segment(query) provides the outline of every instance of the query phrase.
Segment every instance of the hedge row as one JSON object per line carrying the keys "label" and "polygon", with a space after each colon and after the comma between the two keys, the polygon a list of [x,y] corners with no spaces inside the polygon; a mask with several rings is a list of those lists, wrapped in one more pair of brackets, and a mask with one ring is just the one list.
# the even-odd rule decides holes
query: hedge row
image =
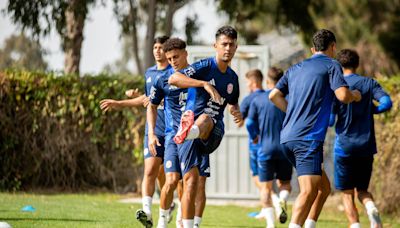
{"label": "hedge row", "polygon": [[101,75],[95,76],[86,76],[79,78],[72,76],[59,76],[52,74],[25,72],[8,71],[0,73],[0,189],[7,190],[25,190],[41,188],[50,188],[74,190],[82,190],[94,187],[117,191],[136,191],[138,180],[141,176],[141,154],[145,120],[144,109],[125,110],[118,112],[103,113],[99,107],[99,100],[106,98],[124,99],[124,90],[132,88],[143,88],[143,82],[142,77]]}

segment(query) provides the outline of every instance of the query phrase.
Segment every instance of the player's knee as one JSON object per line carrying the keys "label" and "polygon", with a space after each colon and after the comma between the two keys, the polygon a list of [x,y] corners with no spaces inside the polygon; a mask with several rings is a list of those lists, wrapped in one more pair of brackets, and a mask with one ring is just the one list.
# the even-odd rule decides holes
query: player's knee
{"label": "player's knee", "polygon": [[157,179],[158,173],[158,169],[153,167],[149,168],[145,168],[144,173],[144,177],[149,179],[151,181],[155,181],[156,177]]}

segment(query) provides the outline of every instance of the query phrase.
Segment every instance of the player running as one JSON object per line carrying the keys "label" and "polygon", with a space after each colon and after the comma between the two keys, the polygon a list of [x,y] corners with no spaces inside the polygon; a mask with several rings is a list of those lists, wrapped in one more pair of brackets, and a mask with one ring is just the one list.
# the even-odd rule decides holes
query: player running
{"label": "player running", "polygon": [[[337,55],[337,59],[342,66],[344,73],[344,78],[349,86],[360,91],[362,95],[361,101],[350,105],[341,103],[336,101],[333,107],[333,113],[337,115],[336,130],[337,135],[335,140],[334,149],[335,158],[334,161],[335,187],[342,192],[343,203],[345,207],[345,211],[350,224],[350,228],[360,228],[359,217],[357,209],[354,200],[354,196],[356,192],[360,202],[365,206],[372,228],[379,228],[383,226],[377,208],[374,203],[372,194],[368,192],[368,188],[372,171],[374,156],[377,152],[374,127],[374,120],[373,115],[387,111],[391,108],[392,104],[391,100],[389,96],[376,81],[371,78],[361,76],[356,73],[359,63],[359,56],[356,51],[348,49],[343,49]],[[335,115],[332,115],[330,124],[333,125],[335,120]],[[375,106],[373,102],[374,100],[379,102],[379,106]]]}

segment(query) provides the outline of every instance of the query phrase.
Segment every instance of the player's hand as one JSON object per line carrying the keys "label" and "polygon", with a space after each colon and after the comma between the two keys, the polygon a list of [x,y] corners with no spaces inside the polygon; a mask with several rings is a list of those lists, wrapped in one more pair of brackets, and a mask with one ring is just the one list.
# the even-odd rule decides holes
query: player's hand
{"label": "player's hand", "polygon": [[107,111],[112,109],[116,109],[120,108],[120,106],[118,102],[118,101],[111,99],[105,99],[100,101],[100,107],[104,112],[108,112]]}
{"label": "player's hand", "polygon": [[234,119],[233,119],[235,123],[236,123],[238,127],[242,127],[244,124],[243,116],[242,115],[240,111],[237,106],[233,105],[229,105],[229,111],[231,115],[232,115]]}
{"label": "player's hand", "polygon": [[223,104],[221,97],[217,90],[212,85],[208,83],[207,82],[204,86],[204,88],[209,94],[213,100],[215,102],[221,105]]}
{"label": "player's hand", "polygon": [[258,144],[259,140],[259,136],[257,134],[256,138],[255,138],[252,140],[253,144]]}
{"label": "player's hand", "polygon": [[132,89],[125,91],[125,95],[131,98],[134,98],[140,96],[140,93],[138,88],[134,89]]}
{"label": "player's hand", "polygon": [[361,95],[360,91],[358,90],[354,90],[350,91],[352,92],[354,99],[355,102],[357,102],[361,101],[362,96]]}
{"label": "player's hand", "polygon": [[150,98],[149,97],[145,97],[143,100],[143,107],[147,107],[148,106],[150,102]]}
{"label": "player's hand", "polygon": [[157,154],[156,146],[157,148],[157,146],[161,146],[161,145],[156,135],[154,134],[148,134],[148,146],[151,154],[154,158]]}

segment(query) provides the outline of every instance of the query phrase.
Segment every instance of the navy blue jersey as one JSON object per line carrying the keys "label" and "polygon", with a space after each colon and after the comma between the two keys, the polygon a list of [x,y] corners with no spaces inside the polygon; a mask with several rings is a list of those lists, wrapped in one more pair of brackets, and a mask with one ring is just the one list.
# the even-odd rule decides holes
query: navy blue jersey
{"label": "navy blue jersey", "polygon": [[182,113],[185,109],[186,102],[187,96],[187,89],[182,89],[172,85],[168,84],[168,79],[175,71],[171,68],[168,73],[158,78],[151,88],[150,99],[150,103],[159,105],[164,98],[165,124],[165,132],[168,137],[173,137],[176,133],[180,124],[180,120]]}
{"label": "navy blue jersey", "polygon": [[[165,69],[161,70],[157,70],[157,66],[155,65],[146,70],[145,75],[145,95],[148,97],[150,95],[150,91],[152,86],[157,79],[159,77],[167,73],[171,69],[172,69],[170,65],[168,65]],[[165,134],[165,119],[164,110],[162,106],[161,105],[158,109],[157,115],[157,119],[155,131],[155,134],[159,136],[164,136]],[[145,135],[148,135],[148,127],[146,122],[145,131]]]}
{"label": "navy blue jersey", "polygon": [[[251,93],[243,99],[241,104],[240,105],[240,111],[242,115],[243,119],[246,119],[248,115],[250,107],[251,104],[253,100],[255,100],[254,98],[261,94],[263,94],[265,91],[261,89],[257,89],[257,90]],[[249,132],[249,146],[250,150],[255,150],[259,148],[260,147],[259,143],[255,144],[253,143]],[[255,133],[259,134],[259,132],[257,132]]]}
{"label": "navy blue jersey", "polygon": [[336,132],[335,149],[335,155],[342,156],[369,156],[377,152],[376,145],[374,127],[374,121],[373,117],[375,106],[372,101],[374,100],[378,101],[380,98],[388,95],[376,81],[370,78],[361,76],[356,74],[351,74],[344,77],[350,88],[359,90],[362,95],[362,98],[360,102],[354,102],[350,104],[344,104],[335,99],[332,112],[337,114]]}
{"label": "navy blue jersey", "polygon": [[286,147],[280,143],[280,134],[282,127],[283,122],[285,118],[285,113],[276,107],[269,99],[270,90],[264,92],[260,95],[255,97],[250,107],[249,112],[248,118],[254,120],[260,132],[259,137],[259,141],[261,144],[261,148],[258,154],[258,160],[263,161],[263,160],[278,159],[284,159],[285,157],[283,153]]}
{"label": "navy blue jersey", "polygon": [[195,118],[204,113],[208,115],[215,120],[222,120],[224,115],[224,110],[227,104],[235,105],[238,104],[239,92],[238,76],[229,66],[224,74],[218,68],[215,58],[206,58],[195,63],[182,71],[183,73],[191,78],[209,82],[210,84],[214,86],[222,98],[223,104],[221,105],[213,101],[209,94],[202,88],[188,88],[188,96],[186,110],[191,110],[195,113]]}
{"label": "navy blue jersey", "polygon": [[340,87],[349,87],[343,77],[341,66],[337,61],[323,54],[317,54],[312,57],[290,67],[285,73],[276,86],[284,95],[288,95],[288,105],[281,135],[281,143],[298,140],[311,140],[324,141],[328,125],[334,95],[334,91]]}

